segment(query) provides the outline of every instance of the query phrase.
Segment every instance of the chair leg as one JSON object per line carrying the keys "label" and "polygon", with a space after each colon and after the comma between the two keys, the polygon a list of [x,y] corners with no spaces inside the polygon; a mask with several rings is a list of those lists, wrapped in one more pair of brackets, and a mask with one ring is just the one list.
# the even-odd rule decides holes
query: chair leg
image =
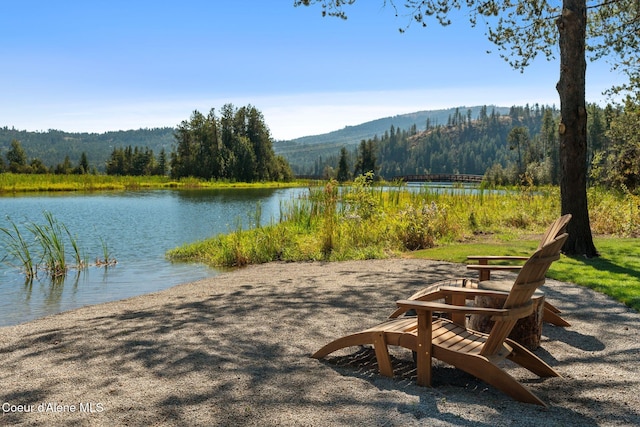
{"label": "chair leg", "polygon": [[453,365],[457,368],[466,372],[491,385],[500,390],[514,399],[523,402],[545,406],[547,405],[532,392],[507,373],[492,363],[485,356],[469,355],[461,357],[459,353],[452,352],[438,348],[438,354],[433,355],[443,361]]}
{"label": "chair leg", "polygon": [[513,348],[512,353],[506,357],[519,365],[541,377],[561,377],[561,375],[545,362],[526,348],[513,340],[507,339],[507,344]]}
{"label": "chair leg", "polygon": [[354,334],[339,338],[327,344],[313,354],[311,357],[318,359],[320,359],[340,349],[352,346],[356,346],[374,343],[374,338],[370,332],[361,332]]}
{"label": "chair leg", "polygon": [[527,403],[536,404],[543,406],[547,405],[533,393],[521,384],[510,375],[488,361],[484,367],[479,367],[480,374],[474,374],[475,376],[499,389],[516,400]]}
{"label": "chair leg", "polygon": [[339,338],[325,345],[310,357],[320,359],[336,351],[347,347],[364,345],[369,344],[373,344],[379,368],[380,374],[389,377],[393,377],[393,369],[384,334],[382,331],[376,331],[372,332],[362,332]]}
{"label": "chair leg", "polygon": [[432,340],[432,312],[420,310],[417,314],[418,318],[417,355],[417,381],[419,386],[431,386]]}
{"label": "chair leg", "polygon": [[393,377],[393,370],[389,353],[385,338],[384,332],[380,331],[375,332],[373,339],[374,348],[379,369],[381,375],[389,377]]}
{"label": "chair leg", "polygon": [[543,315],[543,322],[550,323],[557,326],[566,327],[571,326],[571,324],[558,315],[558,313],[549,308],[545,305]]}
{"label": "chair leg", "polygon": [[562,311],[547,301],[545,301],[545,309],[547,309],[553,312],[558,314]]}

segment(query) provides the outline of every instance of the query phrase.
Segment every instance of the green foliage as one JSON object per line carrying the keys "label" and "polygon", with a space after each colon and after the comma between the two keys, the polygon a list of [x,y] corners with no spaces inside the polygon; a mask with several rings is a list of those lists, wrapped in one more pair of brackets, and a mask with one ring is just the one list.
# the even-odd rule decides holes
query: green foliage
{"label": "green foliage", "polygon": [[68,268],[66,261],[65,244],[63,238],[64,231],[70,235],[64,225],[57,222],[51,213],[45,211],[44,215],[46,223],[42,225],[34,223],[26,227],[35,237],[40,246],[44,264],[46,269],[52,277],[64,276],[67,272]]}
{"label": "green foliage", "polygon": [[376,155],[376,145],[374,140],[361,140],[358,150],[356,162],[354,169],[354,175],[364,175],[370,172],[375,173],[377,172]]}
{"label": "green foliage", "polygon": [[377,197],[378,191],[372,186],[375,175],[370,171],[356,177],[352,185],[344,189],[342,196],[344,203],[343,215],[360,218],[364,220],[375,219],[381,214],[381,209],[379,205],[379,197]]}
{"label": "green foliage", "polygon": [[228,180],[212,181],[187,177],[176,180],[166,176],[126,176],[92,175],[17,174],[7,173],[0,173],[0,195],[19,192],[45,192],[68,191],[96,191],[119,190],[156,189],[182,189],[205,188],[276,188],[285,186],[289,187],[307,185],[304,181],[293,181],[285,183],[279,182],[243,183]]}
{"label": "green foliage", "polygon": [[171,157],[171,175],[176,178],[191,176],[207,179],[230,179],[245,182],[291,180],[293,175],[285,160],[275,156],[269,131],[260,112],[252,105],[236,108],[231,104],[225,104],[221,110],[221,115],[218,119],[213,108],[206,117],[198,111],[194,111],[190,119],[182,122],[176,129],[175,136],[177,146]]}
{"label": "green foliage", "polygon": [[351,172],[350,174],[349,168],[348,153],[345,147],[342,147],[340,151],[340,158],[339,160],[336,174],[336,178],[338,182],[344,182],[348,181],[351,177]]}
{"label": "green foliage", "polygon": [[[383,118],[319,135],[303,137],[288,141],[275,141],[274,146],[275,152],[288,160],[297,175],[322,176],[326,166],[335,167],[339,159],[337,155],[344,146],[350,156],[355,160],[357,149],[362,140],[379,138],[393,126],[397,131],[408,130],[413,127],[422,128],[425,123],[427,128],[446,123],[451,116],[455,114],[456,108],[422,111]],[[481,110],[486,110],[487,106],[476,106],[468,108],[476,118]],[[491,107],[495,114],[499,115],[508,113],[510,108],[500,107]],[[387,178],[387,173],[381,175]],[[378,156],[379,164],[382,159]]]}
{"label": "green foliage", "polygon": [[[484,174],[486,182],[490,185],[526,184],[531,185],[557,184],[559,180],[559,142],[557,129],[559,117],[557,109],[537,106],[511,107],[508,116],[502,116],[493,110],[489,113],[486,107],[480,110],[477,119],[472,119],[471,110],[464,116],[458,109],[447,119],[447,126],[427,124],[426,131],[420,131],[414,126],[408,130],[398,130],[393,126],[380,137],[375,137],[367,142],[375,147],[375,164],[381,176],[388,179],[395,176],[428,173],[461,173]],[[640,144],[637,136],[639,109],[636,104],[628,102],[625,108],[615,108],[609,105],[604,109],[594,104],[589,105],[588,137],[587,141],[593,184],[625,189],[635,193],[640,182]],[[345,165],[350,158],[363,158],[363,141],[360,147],[350,155],[345,147],[340,148],[340,157],[328,156],[317,160],[315,170],[323,170],[335,163],[342,176],[338,181],[345,181]]]}
{"label": "green foliage", "polygon": [[636,237],[640,236],[640,196],[633,194],[628,191],[604,190],[600,188],[591,188],[588,193],[588,199],[590,207],[591,217],[591,225],[595,234],[614,235],[626,237]]}
{"label": "green foliage", "polygon": [[640,132],[640,105],[628,101],[624,109],[610,110],[609,124],[608,128],[600,125],[600,135],[602,135],[603,142],[594,151],[593,166],[590,176],[600,183],[608,186],[634,192],[640,189]]}
{"label": "green foliage", "polygon": [[451,233],[451,224],[447,220],[447,213],[445,208],[440,207],[433,201],[428,204],[423,202],[418,206],[410,205],[399,212],[399,217],[397,223],[397,234],[404,247],[409,250],[416,250],[434,247],[438,241]]}
{"label": "green foliage", "polygon": [[117,264],[117,259],[113,258],[107,243],[101,235],[100,239],[102,250],[102,255],[103,255],[102,259],[96,257],[96,266],[103,266],[108,267]]}
{"label": "green foliage", "polygon": [[11,143],[11,147],[8,151],[6,156],[9,166],[9,171],[16,173],[21,173],[26,171],[27,161],[26,155],[19,141],[14,139]]}
{"label": "green foliage", "polygon": [[121,148],[115,148],[106,164],[106,174],[111,175],[145,176],[156,175],[163,176],[167,173],[166,155],[163,148],[156,160],[153,151],[148,148],[142,149],[129,146],[125,149]]}
{"label": "green foliage", "polygon": [[453,241],[467,239],[476,234],[507,233],[542,233],[544,229],[559,213],[558,189],[512,190],[504,193],[479,191],[475,194],[465,194],[454,189],[448,192],[431,191],[427,189],[417,192],[401,187],[387,189],[374,186],[372,175],[357,177],[353,186],[338,188],[335,181],[328,182],[324,187],[311,188],[308,197],[282,203],[279,221],[254,229],[236,231],[172,250],[167,254],[171,259],[207,262],[216,265],[236,266],[274,260],[336,260],[386,257],[400,252],[439,245]]}
{"label": "green foliage", "polygon": [[[499,184],[518,183],[521,175],[529,169],[536,184],[557,182],[558,164],[557,153],[558,149],[557,126],[558,111],[553,108],[536,105],[532,107],[528,106],[507,109],[508,115],[500,115],[500,109],[483,107],[475,110],[468,109],[465,114],[459,109],[454,109],[444,124],[436,124],[427,119],[424,130],[420,131],[415,123],[406,129],[399,129],[393,125],[382,134],[361,142],[355,151],[349,154],[345,147],[340,147],[340,155],[327,155],[317,159],[313,169],[316,173],[335,166],[339,171],[345,169],[344,163],[350,158],[356,158],[356,175],[372,170],[385,179],[391,179],[396,176],[431,173],[464,173],[486,175],[488,180]],[[513,129],[518,129],[526,138],[514,146],[515,150],[510,150],[508,138]],[[308,148],[308,156],[313,155],[313,150]]]}
{"label": "green foliage", "polygon": [[[11,146],[11,141],[15,140],[19,141],[27,157],[27,163],[32,159],[44,159],[43,163],[52,173],[58,165],[63,165],[66,158],[78,163],[78,166],[85,167],[85,173],[95,170],[102,173],[114,147],[147,147],[157,153],[163,150],[170,151],[174,141],[173,134],[174,128],[165,128],[145,129],[97,133],[75,133],[56,130],[49,130],[45,132],[32,132],[6,127],[0,127],[0,157],[4,157]],[[86,164],[83,164],[82,156],[85,152]]]}
{"label": "green foliage", "polygon": [[319,212],[322,217],[321,240],[321,251],[324,256],[328,258],[334,249],[336,236],[335,237],[337,222],[338,220],[336,210],[338,199],[338,189],[336,181],[329,181],[324,188],[323,192],[319,193]]}

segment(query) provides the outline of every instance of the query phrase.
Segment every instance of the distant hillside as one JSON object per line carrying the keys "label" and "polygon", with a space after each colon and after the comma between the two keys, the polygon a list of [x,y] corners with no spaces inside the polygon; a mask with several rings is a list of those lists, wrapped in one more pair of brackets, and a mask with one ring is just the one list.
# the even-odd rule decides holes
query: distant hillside
{"label": "distant hillside", "polygon": [[[512,107],[503,115],[495,108],[482,108],[478,118],[458,108],[443,124],[429,123],[425,130],[413,125],[406,129],[393,126],[349,150],[345,150],[343,158],[339,150],[314,158],[306,157],[312,167],[296,173],[304,175],[329,176],[336,175],[342,158],[347,167],[342,169],[341,174],[346,180],[351,173],[364,173],[371,168],[382,178],[390,180],[397,176],[432,173],[441,174],[461,173],[483,175],[492,168],[492,179],[512,182],[526,169],[530,177],[538,182],[556,182],[558,164],[556,131],[558,127],[559,111],[553,107],[538,106]],[[327,147],[331,144],[308,145],[301,145],[299,152],[302,160],[305,150],[314,154],[314,149]],[[518,128],[522,137],[510,142],[510,133]],[[375,158],[375,162],[363,166],[361,162],[365,154],[368,159]]]}
{"label": "distant hillside", "polygon": [[471,119],[476,119],[481,109],[485,108],[490,111],[494,110],[499,115],[509,114],[510,107],[481,106],[467,107],[462,107],[438,110],[423,111],[383,118],[353,126],[348,126],[342,129],[320,135],[308,136],[286,141],[275,141],[274,148],[276,154],[281,155],[287,159],[296,173],[303,174],[313,173],[314,165],[319,159],[337,155],[342,147],[351,150],[359,144],[361,140],[366,140],[377,136],[381,137],[393,126],[399,130],[407,130],[415,125],[418,130],[425,130],[429,121],[429,126],[445,125],[455,113],[467,115],[470,110]]}
{"label": "distant hillside", "polygon": [[50,167],[62,163],[67,155],[73,165],[77,164],[83,152],[86,154],[90,168],[94,167],[99,171],[104,171],[106,162],[115,148],[138,147],[147,147],[157,155],[164,148],[167,154],[171,152],[174,141],[174,128],[165,128],[145,129],[100,133],[73,133],[55,130],[50,130],[46,132],[32,132],[5,127],[0,128],[0,156],[4,157],[13,139],[18,140],[25,152],[28,159],[37,158],[41,159],[44,164]]}
{"label": "distant hillside", "polygon": [[[115,148],[137,147],[150,149],[157,155],[163,148],[167,154],[173,150],[174,141],[174,128],[143,129],[100,133],[75,133],[53,130],[42,132],[32,132],[6,127],[0,127],[0,155],[4,158],[12,140],[19,140],[29,159],[38,158],[49,167],[62,163],[67,155],[73,165],[77,164],[83,152],[87,155],[90,168],[95,168],[102,173],[105,169],[105,163]],[[381,137],[393,126],[398,130],[407,130],[414,126],[419,131],[425,130],[428,126],[446,125],[450,118],[459,114],[476,119],[482,107],[476,106],[417,112],[383,118],[324,134],[303,137],[287,141],[274,141],[275,154],[284,156],[290,163],[295,173],[302,174],[313,173],[314,165],[321,159],[337,156],[342,147],[346,147],[351,151],[362,141],[377,136]],[[489,106],[483,108],[501,115],[509,113],[510,108]]]}

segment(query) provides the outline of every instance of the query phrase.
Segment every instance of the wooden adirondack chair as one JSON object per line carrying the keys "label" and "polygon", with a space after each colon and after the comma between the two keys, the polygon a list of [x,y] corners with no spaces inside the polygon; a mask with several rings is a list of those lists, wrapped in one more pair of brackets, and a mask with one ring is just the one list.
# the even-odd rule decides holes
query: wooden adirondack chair
{"label": "wooden adirondack chair", "polygon": [[[373,344],[380,373],[386,376],[394,376],[388,349],[389,345],[400,346],[417,352],[417,380],[419,385],[427,386],[431,384],[431,357],[436,358],[454,366],[490,384],[519,401],[547,406],[540,399],[500,367],[498,363],[507,358],[541,377],[561,376],[554,369],[524,347],[507,338],[517,320],[531,314],[533,310],[532,297],[537,288],[544,283],[546,273],[551,263],[559,258],[560,250],[568,234],[563,234],[544,245],[527,260],[517,277],[501,309],[481,308],[463,305],[464,301],[472,299],[477,295],[491,295],[495,291],[454,286],[442,286],[430,297],[454,302],[450,304],[427,301],[403,300],[397,302],[398,306],[406,310],[413,309],[418,316],[393,319],[372,328],[340,338],[326,345],[311,356],[318,359],[345,347]],[[464,323],[456,319],[463,319],[466,314],[478,314],[491,315],[496,322],[489,335],[467,329]],[[453,320],[433,316],[433,312],[448,312],[454,315]]]}
{"label": "wooden adirondack chair", "polygon": [[[491,280],[491,271],[516,271],[521,269],[523,265],[492,265],[488,263],[491,261],[525,261],[529,258],[525,256],[480,255],[467,256],[468,260],[478,261],[478,264],[471,264],[467,266],[468,269],[477,270],[479,273],[479,281]],[[550,242],[558,236],[566,232],[566,228],[572,216],[571,214],[566,214],[555,220],[547,229],[543,235],[537,249],[539,249],[545,244]]]}
{"label": "wooden adirondack chair", "polygon": [[[528,258],[524,256],[499,256],[473,255],[466,258],[472,260],[478,261],[478,264],[470,264],[466,268],[479,271],[479,288],[488,289],[490,285],[495,290],[499,290],[508,292],[510,284],[498,283],[494,282],[490,283],[483,283],[491,279],[491,271],[517,271],[521,269],[523,265],[493,265],[489,263],[492,261],[526,261]],[[571,218],[571,214],[566,214],[557,219],[548,227],[541,240],[538,249],[565,232],[568,224]],[[568,322],[559,315],[561,311],[545,300],[543,317],[544,321],[559,326],[571,326]]]}

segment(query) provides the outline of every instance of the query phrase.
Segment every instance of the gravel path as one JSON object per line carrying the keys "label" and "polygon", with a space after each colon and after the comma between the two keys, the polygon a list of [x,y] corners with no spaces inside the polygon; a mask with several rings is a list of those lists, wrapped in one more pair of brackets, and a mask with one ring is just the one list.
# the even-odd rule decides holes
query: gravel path
{"label": "gravel path", "polygon": [[437,362],[433,371],[433,388],[417,387],[410,352],[394,352],[397,375],[392,379],[378,376],[371,350],[354,348],[321,362],[308,356],[331,339],[377,324],[395,308],[395,301],[438,279],[468,275],[464,265],[407,259],[328,263],[273,263],[251,267],[148,295],[79,309],[20,325],[0,329],[0,425],[87,426],[215,426],[220,425],[293,426],[362,425],[397,426],[427,425],[432,426],[605,426],[640,425],[640,314],[598,293],[570,284],[548,281],[544,288],[548,300],[560,308],[572,328],[544,326],[542,348],[535,352],[563,374],[562,378],[540,379],[519,368],[508,366],[509,371],[549,404],[548,408],[519,403],[471,376]]}

